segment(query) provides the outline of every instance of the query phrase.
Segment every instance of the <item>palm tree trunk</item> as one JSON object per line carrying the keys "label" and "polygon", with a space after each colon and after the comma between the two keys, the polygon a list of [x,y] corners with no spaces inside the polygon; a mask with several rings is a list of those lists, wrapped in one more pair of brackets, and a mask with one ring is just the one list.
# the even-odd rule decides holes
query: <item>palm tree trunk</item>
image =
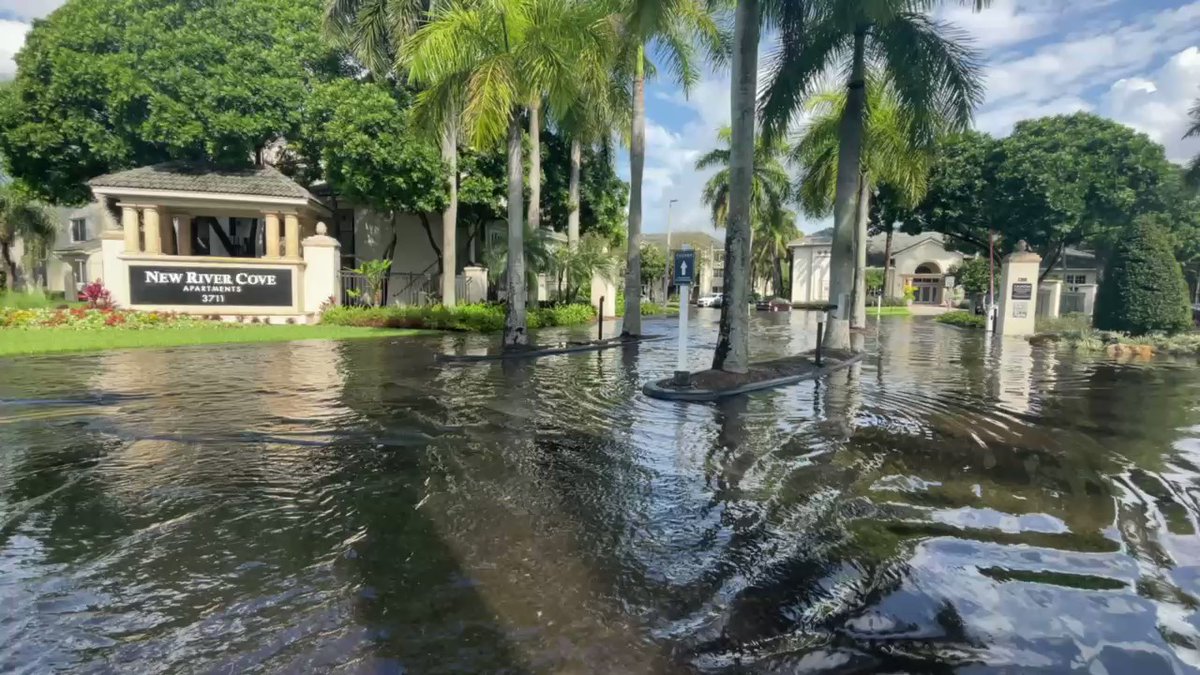
{"label": "palm tree trunk", "polygon": [[730,185],[726,243],[726,265],[724,275],[724,288],[727,295],[722,307],[717,345],[714,353],[713,368],[730,372],[746,373],[749,365],[749,344],[748,333],[752,243],[751,204],[754,165],[755,125],[759,31],[759,0],[739,0],[735,13],[734,44],[732,62],[731,103]]}
{"label": "palm tree trunk", "polygon": [[530,105],[529,112],[530,164],[529,174],[530,198],[528,212],[529,229],[536,230],[540,227],[540,195],[541,173],[540,138],[540,102],[536,97]]}
{"label": "palm tree trunk", "polygon": [[[849,318],[852,307],[841,306],[852,301],[856,260],[854,246],[861,157],[864,129],[865,95],[865,48],[866,26],[859,26],[855,31],[851,73],[847,86],[847,98],[839,130],[840,141],[834,215],[834,233],[831,249],[830,272],[830,301],[839,305],[838,315]],[[827,324],[825,343],[828,348],[848,350],[851,346],[848,320],[833,318]]]}
{"label": "palm tree trunk", "polygon": [[641,289],[642,198],[645,155],[645,91],[644,68],[644,46],[639,45],[636,54],[635,72],[633,86],[633,108],[630,150],[630,192],[627,237],[628,241],[627,248],[625,291],[625,304],[623,322],[623,335],[637,336],[641,334],[641,316],[640,311]]}
{"label": "palm tree trunk", "polygon": [[866,285],[865,278],[868,242],[868,216],[870,192],[869,187],[869,175],[865,171],[860,175],[855,233],[855,275],[853,309],[853,314],[851,318],[851,328],[861,329],[866,327]]}
{"label": "palm tree trunk", "polygon": [[886,238],[884,256],[884,287],[882,292],[884,297],[888,297],[891,292],[891,281],[889,277],[891,272],[891,256],[893,243],[894,229],[894,223],[888,223],[886,231]]}
{"label": "palm tree trunk", "polygon": [[778,297],[786,297],[784,293],[783,269],[782,258],[776,249],[773,255],[773,268],[774,276],[773,281],[774,291],[774,295]]}
{"label": "palm tree trunk", "polygon": [[445,131],[442,141],[442,157],[449,169],[449,185],[448,204],[442,215],[441,280],[441,294],[442,304],[447,307],[456,305],[457,235],[457,212],[458,206],[457,183],[457,128],[451,123]]}
{"label": "palm tree trunk", "polygon": [[578,138],[572,138],[570,150],[570,159],[568,201],[569,205],[568,224],[568,244],[571,249],[577,248],[580,237],[580,183],[582,147]]}
{"label": "palm tree trunk", "polygon": [[526,286],[522,214],[523,188],[522,143],[520,121],[514,110],[510,119],[507,143],[508,221],[507,285],[507,305],[502,347],[507,348],[528,344],[526,317]]}

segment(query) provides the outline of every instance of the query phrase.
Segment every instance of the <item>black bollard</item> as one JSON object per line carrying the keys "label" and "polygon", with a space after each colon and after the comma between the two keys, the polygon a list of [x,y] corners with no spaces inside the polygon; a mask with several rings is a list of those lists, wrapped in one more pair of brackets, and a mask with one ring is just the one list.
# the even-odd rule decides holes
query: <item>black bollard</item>
{"label": "black bollard", "polygon": [[818,326],[815,359],[815,365],[820,368],[822,364],[822,350],[824,327],[824,322],[819,321]]}
{"label": "black bollard", "polygon": [[598,326],[598,340],[603,340],[603,325],[605,297],[602,295],[599,301]]}

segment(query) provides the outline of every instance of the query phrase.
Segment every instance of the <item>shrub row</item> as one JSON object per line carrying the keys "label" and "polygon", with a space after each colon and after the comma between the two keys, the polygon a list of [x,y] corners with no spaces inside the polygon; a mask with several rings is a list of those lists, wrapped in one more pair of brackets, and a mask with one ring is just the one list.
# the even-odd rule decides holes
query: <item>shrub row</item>
{"label": "shrub row", "polygon": [[978,329],[982,329],[986,328],[986,317],[981,315],[976,315],[971,312],[965,311],[952,311],[940,315],[935,318],[937,322],[964,328]]}
{"label": "shrub row", "polygon": [[[342,306],[329,308],[322,315],[321,323],[329,325],[386,328],[402,328],[478,332],[499,332],[504,328],[505,310],[504,305],[488,304],[473,304],[449,307],[439,305],[424,307],[358,307]],[[587,305],[576,304],[542,308],[529,308],[527,318],[528,328],[583,325],[595,320],[595,310]]]}

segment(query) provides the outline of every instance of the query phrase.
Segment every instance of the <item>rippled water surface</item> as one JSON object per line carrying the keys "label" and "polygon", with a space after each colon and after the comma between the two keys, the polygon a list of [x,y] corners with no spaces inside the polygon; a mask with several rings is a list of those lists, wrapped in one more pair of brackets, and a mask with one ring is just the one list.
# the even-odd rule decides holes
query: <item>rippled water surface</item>
{"label": "rippled water surface", "polygon": [[[488,339],[460,336],[194,348],[0,361],[0,671],[242,672],[251,671],[643,673],[748,672],[1178,673],[1200,667],[1200,370],[1194,361],[1124,364],[985,338],[922,320],[891,319],[866,335],[868,359],[833,378],[707,406],[645,399],[639,385],[674,369],[674,340],[513,365],[437,366],[434,352],[484,347]],[[811,314],[754,317],[754,350],[763,357],[805,350],[813,339]],[[702,310],[693,322],[694,367],[703,366],[715,339],[716,313]],[[673,336],[671,321],[648,325]]]}

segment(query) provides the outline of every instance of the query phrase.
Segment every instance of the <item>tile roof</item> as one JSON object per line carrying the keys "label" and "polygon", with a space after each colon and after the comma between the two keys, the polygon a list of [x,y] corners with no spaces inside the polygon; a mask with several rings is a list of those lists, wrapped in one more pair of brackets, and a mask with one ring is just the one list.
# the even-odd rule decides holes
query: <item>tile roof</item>
{"label": "tile roof", "polygon": [[273,167],[256,167],[244,169],[221,169],[203,163],[174,161],[99,176],[89,181],[89,186],[98,187],[236,194],[304,199],[315,199],[310,192]]}

